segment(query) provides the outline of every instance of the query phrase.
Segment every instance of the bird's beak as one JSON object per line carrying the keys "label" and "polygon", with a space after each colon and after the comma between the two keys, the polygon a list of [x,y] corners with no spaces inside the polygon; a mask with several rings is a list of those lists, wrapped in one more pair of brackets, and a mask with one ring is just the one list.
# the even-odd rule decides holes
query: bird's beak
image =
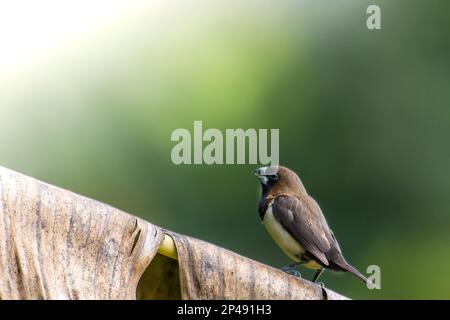
{"label": "bird's beak", "polygon": [[261,167],[254,170],[253,172],[256,176],[260,177],[261,176],[265,176],[277,174],[279,166],[266,166],[265,167]]}
{"label": "bird's beak", "polygon": [[267,167],[262,167],[258,168],[253,171],[254,175],[258,177],[262,184],[266,185],[268,181],[268,178],[264,175],[266,175]]}
{"label": "bird's beak", "polygon": [[253,172],[253,174],[257,176],[258,177],[264,176],[266,171],[267,167],[262,167],[255,169]]}

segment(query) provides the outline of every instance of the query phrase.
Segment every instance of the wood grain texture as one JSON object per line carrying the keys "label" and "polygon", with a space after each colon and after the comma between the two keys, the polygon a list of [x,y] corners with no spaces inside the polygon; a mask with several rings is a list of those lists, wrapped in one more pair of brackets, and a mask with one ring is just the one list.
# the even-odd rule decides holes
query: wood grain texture
{"label": "wood grain texture", "polygon": [[297,299],[301,300],[322,299],[346,299],[346,298],[328,289],[323,289],[316,284],[287,274],[279,270],[252,260],[206,242],[174,233],[170,233],[176,243],[179,257],[181,295],[182,299]]}
{"label": "wood grain texture", "polygon": [[163,238],[163,231],[147,222],[106,205],[59,188],[55,187],[6,169],[0,167],[0,299],[135,299],[138,281],[156,253]]}

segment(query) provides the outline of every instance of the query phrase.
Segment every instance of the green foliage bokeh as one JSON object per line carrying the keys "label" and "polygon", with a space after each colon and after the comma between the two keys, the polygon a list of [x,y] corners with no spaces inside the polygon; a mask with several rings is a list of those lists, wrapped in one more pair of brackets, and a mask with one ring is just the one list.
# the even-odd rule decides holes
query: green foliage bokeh
{"label": "green foliage bokeh", "polygon": [[[89,50],[62,54],[59,60],[49,62],[12,91],[0,95],[0,165],[10,168],[107,203],[174,231],[200,238],[277,267],[289,264],[288,260],[272,241],[260,223],[256,207],[260,191],[251,165],[174,165],[171,161],[171,132],[178,128],[192,129],[194,120],[202,120],[205,128],[280,128],[280,162],[298,172],[310,194],[319,202],[348,260],[363,273],[368,265],[378,264],[382,272],[382,291],[373,292],[349,275],[325,273],[322,280],[329,287],[352,298],[450,298],[450,252],[449,248],[450,206],[450,151],[448,140],[450,133],[450,58],[448,6],[446,1],[399,1],[374,1],[382,7],[382,30],[370,31],[365,27],[367,1],[300,2],[282,1],[270,4],[226,2],[189,7],[180,3],[178,8],[160,12],[156,24],[150,10],[128,25],[120,36],[112,31],[101,45],[103,51]],[[94,41],[86,45],[89,49],[99,45]],[[311,272],[303,270],[304,277],[312,277]]]}

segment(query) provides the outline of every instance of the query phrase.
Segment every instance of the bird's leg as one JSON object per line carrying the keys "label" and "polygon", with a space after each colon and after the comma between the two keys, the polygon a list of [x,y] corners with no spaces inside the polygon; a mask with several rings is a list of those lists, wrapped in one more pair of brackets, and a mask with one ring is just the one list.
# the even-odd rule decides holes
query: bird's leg
{"label": "bird's leg", "polygon": [[323,268],[319,269],[318,269],[315,274],[312,280],[313,283],[315,283],[318,279],[325,269]]}
{"label": "bird's leg", "polygon": [[286,266],[282,267],[281,270],[282,271],[295,276],[301,278],[301,273],[297,270],[294,268],[301,263],[300,262],[299,262]]}

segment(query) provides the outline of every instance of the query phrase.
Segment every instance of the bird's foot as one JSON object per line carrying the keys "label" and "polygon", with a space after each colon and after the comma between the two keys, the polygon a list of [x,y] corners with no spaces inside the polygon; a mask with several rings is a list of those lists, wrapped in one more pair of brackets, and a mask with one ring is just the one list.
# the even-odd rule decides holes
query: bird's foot
{"label": "bird's foot", "polygon": [[286,272],[286,273],[294,276],[300,278],[302,278],[301,274],[298,270],[292,269],[291,270],[287,270],[283,271]]}
{"label": "bird's foot", "polygon": [[295,269],[296,264],[287,266],[281,268],[281,272],[282,271],[286,273],[294,276],[300,278],[302,277],[300,272],[299,271]]}

